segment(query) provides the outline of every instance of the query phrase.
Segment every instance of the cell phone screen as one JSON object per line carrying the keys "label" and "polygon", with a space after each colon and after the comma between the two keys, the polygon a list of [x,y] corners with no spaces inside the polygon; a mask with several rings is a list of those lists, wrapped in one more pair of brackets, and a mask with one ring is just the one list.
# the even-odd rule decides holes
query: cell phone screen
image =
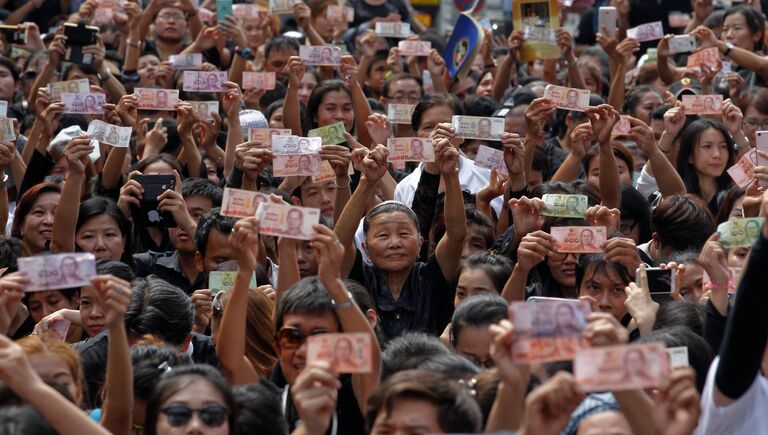
{"label": "cell phone screen", "polygon": [[673,275],[671,269],[650,268],[646,270],[650,293],[671,293],[673,290]]}

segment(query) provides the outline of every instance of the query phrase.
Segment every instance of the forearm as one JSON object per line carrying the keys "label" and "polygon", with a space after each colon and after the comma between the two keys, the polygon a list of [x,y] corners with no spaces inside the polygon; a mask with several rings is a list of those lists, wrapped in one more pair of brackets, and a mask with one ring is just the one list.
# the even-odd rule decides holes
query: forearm
{"label": "forearm", "polygon": [[355,261],[356,253],[356,247],[354,241],[354,236],[363,213],[367,200],[375,193],[376,183],[369,182],[365,177],[362,177],[355,191],[341,213],[338,221],[334,226],[334,231],[345,250],[345,255],[341,271],[341,277],[347,277],[351,271]]}
{"label": "forearm", "polygon": [[239,144],[243,142],[243,134],[239,120],[239,116],[236,112],[233,116],[228,115],[227,118],[228,127],[227,134],[227,139],[224,160],[224,173],[225,177],[229,177],[234,167],[235,159],[235,149]]}
{"label": "forearm", "polygon": [[653,170],[653,175],[656,179],[657,185],[663,197],[679,194],[683,194],[687,191],[685,185],[675,168],[666,156],[656,147],[649,157],[649,163]]}
{"label": "forearm", "polygon": [[601,204],[609,208],[620,208],[621,204],[621,184],[619,178],[618,168],[611,144],[608,142],[604,144],[600,144],[599,163],[600,172],[599,181],[599,185],[601,196]]}
{"label": "forearm", "polygon": [[530,137],[526,136],[524,140],[524,172],[529,178],[532,173],[532,168],[534,156],[537,144],[538,144],[539,138]]}
{"label": "forearm", "polygon": [[568,183],[577,179],[579,174],[579,170],[581,166],[581,159],[570,152],[551,179],[552,182],[558,181]]}
{"label": "forearm", "polygon": [[360,58],[358,69],[357,80],[360,86],[365,86],[366,77],[366,73],[370,64],[371,64],[372,57],[365,54]]}
{"label": "forearm", "polygon": [[[28,96],[29,106],[30,108],[34,108],[36,103],[38,90],[43,87],[47,87],[51,81],[56,71],[56,65],[52,64],[54,63],[50,61],[45,65],[40,73],[34,81],[32,87]],[[40,113],[36,113],[37,116],[41,115]]]}
{"label": "forearm", "polygon": [[285,128],[291,129],[293,134],[299,136],[303,136],[303,131],[301,123],[301,118],[298,93],[298,89],[291,84],[288,84],[287,91],[283,107]]}
{"label": "forearm", "polygon": [[28,138],[25,144],[21,155],[23,164],[28,164],[31,158],[34,151],[38,146],[41,141],[41,136],[43,128],[42,123],[45,122],[40,116],[36,117],[32,127]]}
{"label": "forearm", "polygon": [[126,42],[125,59],[123,70],[126,71],[138,71],[138,62],[141,52],[141,48],[142,40],[139,36],[138,29],[131,29],[129,36]]}
{"label": "forearm", "polygon": [[[764,80],[768,78],[768,59],[751,51],[736,47],[734,47],[729,54],[730,59],[740,66],[748,70],[754,71]],[[725,42],[720,42],[719,45],[721,52],[725,52]]]}
{"label": "forearm", "polygon": [[656,433],[654,426],[653,421],[649,416],[653,415],[653,403],[650,397],[642,390],[627,390],[623,391],[617,391],[613,392],[614,396],[618,402],[622,412],[627,419],[632,430],[635,435],[655,435]]}
{"label": "forearm", "polygon": [[106,397],[104,401],[102,418],[100,424],[114,434],[131,434],[133,418],[133,376],[130,349],[124,324],[121,320],[116,326],[109,329],[108,349],[106,375]]}
{"label": "forearm", "polygon": [[[245,352],[247,311],[249,286],[253,271],[238,269],[233,290],[224,311],[217,340],[216,353],[226,377],[231,380],[241,368]],[[258,376],[254,369],[255,381],[258,382]]]}
{"label": "forearm", "polygon": [[345,207],[351,197],[351,179],[347,174],[345,177],[336,177],[336,184],[337,188],[334,209],[334,222],[338,222],[342,211]]}
{"label": "forearm", "polygon": [[294,240],[285,238],[278,238],[278,250],[279,254],[278,261],[279,271],[276,291],[278,298],[289,288],[301,279],[296,251],[296,243]]}
{"label": "forearm", "polygon": [[116,147],[112,147],[107,157],[101,176],[101,187],[106,190],[116,188],[121,179],[122,173],[122,169],[128,149],[129,148]]}
{"label": "forearm", "polygon": [[7,224],[9,213],[9,204],[8,193],[6,188],[0,188],[0,228],[5,229]]}
{"label": "forearm", "polygon": [[202,160],[197,146],[190,132],[190,134],[181,135],[181,141],[183,149],[183,158],[182,162],[186,164],[191,177],[196,178],[201,178],[201,168]]}
{"label": "forearm", "polygon": [[6,18],[2,21],[6,25],[16,25],[24,22],[27,16],[28,15],[35,10],[34,2],[29,1],[24,3],[14,11]]}
{"label": "forearm", "polygon": [[397,184],[395,180],[388,171],[382,178],[379,183],[379,189],[380,187],[382,197],[381,198],[383,201],[392,200],[394,199],[394,194]]}
{"label": "forearm", "polygon": [[558,82],[556,74],[557,66],[557,59],[548,59],[543,61],[543,68],[542,79],[548,83],[556,83]]}
{"label": "forearm", "polygon": [[516,264],[510,277],[507,281],[500,295],[509,302],[520,301],[525,301],[525,286],[529,272],[522,269],[519,265]]}
{"label": "forearm", "polygon": [[681,75],[679,70],[675,66],[671,65],[669,59],[665,57],[666,58],[659,58],[657,61],[659,75],[662,81],[666,84],[670,84],[680,79]]}
{"label": "forearm", "polygon": [[586,89],[586,85],[582,74],[575,56],[571,55],[571,59],[566,59],[566,63],[568,71],[569,85],[571,87],[581,89]]}
{"label": "forearm", "polygon": [[197,12],[190,15],[188,20],[191,39],[194,41],[203,27],[203,24]]}
{"label": "forearm", "polygon": [[85,174],[73,171],[71,171],[67,177],[62,192],[60,200],[61,207],[56,207],[54,215],[54,221],[52,233],[51,250],[60,253],[75,252],[76,248],[75,239],[76,223],[78,218],[81,195],[81,188],[85,180]]}
{"label": "forearm", "polygon": [[237,54],[235,54],[232,64],[231,64],[228,76],[228,80],[232,82],[240,84],[242,89],[243,70],[245,69],[246,61],[244,58]]}
{"label": "forearm", "polygon": [[622,61],[618,63],[617,69],[611,78],[611,83],[607,103],[617,108],[622,107],[625,94],[625,77],[627,69],[626,63]]}
{"label": "forearm", "polygon": [[126,94],[126,90],[120,81],[111,74],[108,74],[107,78],[102,84],[107,94],[107,95],[111,97],[113,101],[119,101],[121,97]]}
{"label": "forearm", "polygon": [[525,405],[526,386],[511,386],[501,381],[498,386],[496,396],[489,415],[485,430],[487,433],[509,431],[513,432],[519,430],[522,425]]}
{"label": "forearm", "polygon": [[33,385],[25,388],[23,392],[16,391],[22,398],[38,410],[44,420],[58,433],[62,435],[110,435],[109,431],[96,423],[84,412],[68,399],[46,384],[37,376]]}
{"label": "forearm", "polygon": [[358,137],[358,141],[362,144],[371,144],[369,149],[373,149],[378,144],[373,144],[373,142],[367,127],[365,124],[372,113],[371,107],[361,86],[354,80],[351,87],[352,93],[352,100],[355,113],[355,129]]}
{"label": "forearm", "polygon": [[445,219],[446,231],[445,237],[451,242],[463,245],[464,237],[465,239],[467,225],[466,216],[459,178],[457,171],[447,176],[443,175],[443,179],[445,186],[445,195],[444,216],[451,218]]}
{"label": "forearm", "polygon": [[492,98],[496,101],[500,103],[505,92],[509,87],[512,71],[516,64],[514,57],[508,54],[500,64],[498,68],[497,75],[495,78],[492,89]]}

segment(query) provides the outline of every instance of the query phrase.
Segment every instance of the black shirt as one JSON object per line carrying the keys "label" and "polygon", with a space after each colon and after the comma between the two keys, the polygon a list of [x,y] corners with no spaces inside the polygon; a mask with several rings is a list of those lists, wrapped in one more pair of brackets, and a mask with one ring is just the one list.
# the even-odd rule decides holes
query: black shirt
{"label": "black shirt", "polygon": [[205,279],[203,273],[199,273],[193,283],[185,274],[180,264],[178,256],[178,252],[176,250],[167,252],[159,252],[149,251],[144,253],[134,254],[133,258],[134,262],[134,269],[138,277],[144,277],[153,274],[175,286],[179,287],[188,294],[192,294],[196,290],[205,288]]}
{"label": "black shirt", "polygon": [[455,292],[455,284],[447,282],[434,254],[425,263],[419,262],[414,264],[404,284],[399,298],[395,300],[387,284],[375,266],[365,265],[359,250],[349,278],[357,281],[367,288],[376,305],[376,309],[380,317],[382,330],[388,340],[409,331],[416,331],[439,335],[450,321],[453,311],[453,303]]}

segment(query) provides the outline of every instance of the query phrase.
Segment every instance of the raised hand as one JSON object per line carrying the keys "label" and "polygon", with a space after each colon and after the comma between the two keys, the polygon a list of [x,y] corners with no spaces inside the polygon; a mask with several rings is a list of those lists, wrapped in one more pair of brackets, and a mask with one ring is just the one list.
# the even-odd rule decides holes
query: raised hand
{"label": "raised hand", "polygon": [[435,49],[431,49],[427,58],[427,68],[429,72],[432,77],[442,77],[446,67],[445,65],[445,61],[441,54]]}
{"label": "raised hand", "polygon": [[685,435],[693,432],[698,423],[701,410],[700,397],[696,384],[696,373],[690,366],[673,370],[669,383],[655,396],[652,417],[657,433],[665,435]]}
{"label": "raised hand", "polygon": [[244,142],[236,146],[235,153],[236,158],[235,165],[244,172],[244,176],[251,180],[255,180],[262,171],[271,163],[274,156],[271,149],[265,148],[260,148],[256,142]]}
{"label": "raised hand", "polygon": [[513,59],[519,59],[519,53],[522,46],[525,41],[523,32],[519,30],[514,30],[507,39],[507,43],[509,56],[512,56]]}
{"label": "raised hand", "polygon": [[524,156],[523,141],[518,133],[504,132],[501,137],[501,141],[504,153],[503,154],[506,167],[510,176],[523,174],[524,170]]}
{"label": "raised hand", "polygon": [[403,71],[403,65],[402,58],[399,51],[398,47],[392,47],[389,51],[386,61],[387,68],[393,75],[397,74],[401,74]]}
{"label": "raised hand", "polygon": [[539,198],[528,198],[524,196],[518,199],[511,199],[508,204],[513,218],[515,235],[520,238],[533,231],[542,229],[544,219],[541,215],[544,205],[544,201]]}
{"label": "raised hand", "polygon": [[296,56],[291,56],[288,61],[285,67],[285,72],[289,79],[289,86],[295,89],[299,89],[303,76],[305,72],[305,65],[303,61],[300,57]]}
{"label": "raised hand", "polygon": [[228,118],[236,118],[239,114],[239,112],[243,104],[243,96],[239,86],[235,82],[228,81],[223,84],[223,86],[228,89],[224,92],[223,99],[223,109]]}
{"label": "raised hand", "polygon": [[67,160],[70,170],[82,174],[84,172],[88,162],[88,157],[91,152],[93,152],[93,146],[90,145],[90,140],[86,133],[72,139],[65,147],[63,153]]}
{"label": "raised hand", "polygon": [[203,333],[208,328],[213,311],[213,303],[210,289],[201,289],[193,292],[190,298],[190,301],[194,308],[194,328],[196,332]]}
{"label": "raised hand", "polygon": [[560,27],[555,31],[557,45],[560,47],[562,55],[567,59],[569,59],[573,56],[573,52],[574,42],[573,37],[567,29]]}
{"label": "raised hand", "polygon": [[498,173],[495,169],[491,169],[489,181],[486,185],[477,192],[476,197],[478,203],[484,202],[485,203],[489,203],[494,199],[504,194],[507,183],[503,176]]}
{"label": "raised hand", "polygon": [[144,190],[141,184],[132,177],[143,174],[139,171],[134,171],[129,174],[129,179],[120,189],[118,200],[118,205],[125,216],[130,218],[132,207],[140,208],[140,201]]}
{"label": "raised hand", "polygon": [[621,217],[621,211],[615,208],[612,209],[602,205],[598,205],[587,208],[584,217],[588,224],[594,226],[602,226],[606,227],[606,233],[610,234],[619,230]]}
{"label": "raised hand", "polygon": [[552,235],[543,231],[539,230],[528,234],[523,237],[518,247],[517,256],[518,260],[517,264],[523,271],[528,272],[538,264],[545,260],[546,257],[554,254],[554,239]]}
{"label": "raised hand", "polygon": [[4,335],[8,333],[11,325],[20,305],[25,289],[29,282],[28,279],[18,272],[15,272],[0,278],[0,335]]}
{"label": "raised hand", "polygon": [[588,322],[583,332],[583,336],[591,347],[606,346],[624,344],[629,341],[629,334],[626,328],[622,326],[612,314],[601,312],[592,312],[587,317]]}
{"label": "raised hand", "polygon": [[726,99],[721,107],[721,112],[723,121],[723,125],[727,128],[728,132],[731,133],[732,137],[737,138],[744,135],[742,129],[743,114],[740,108],[733,103],[730,99]]}
{"label": "raised hand", "polygon": [[640,265],[640,283],[637,284],[632,282],[624,289],[627,295],[624,304],[628,312],[636,321],[640,330],[641,335],[643,335],[651,330],[660,305],[651,299],[647,276],[644,265]]}
{"label": "raised hand", "polygon": [[341,57],[341,62],[339,67],[339,71],[340,75],[348,86],[353,86],[353,84],[357,83],[358,65],[353,56],[349,55],[345,55]]}
{"label": "raised hand", "polygon": [[570,135],[571,153],[580,160],[584,158],[589,151],[595,138],[591,123],[584,123],[576,126]]}
{"label": "raised hand", "polygon": [[555,104],[544,98],[537,98],[530,103],[526,108],[524,112],[526,123],[526,135],[537,139],[538,140],[543,140],[543,131],[546,121],[549,120],[556,110]]}
{"label": "raised hand", "polygon": [[321,159],[328,161],[335,173],[336,177],[344,177],[348,175],[349,166],[351,159],[351,155],[350,151],[347,147],[340,145],[324,145],[319,152]]}
{"label": "raised hand", "polygon": [[192,106],[187,103],[180,103],[176,106],[177,118],[177,131],[180,136],[191,136],[193,126],[200,120],[197,113]]}
{"label": "raised hand", "polygon": [[363,167],[362,174],[369,182],[378,182],[386,173],[388,169],[387,162],[388,151],[386,147],[380,144],[377,147],[370,151],[367,156],[363,160]]}
{"label": "raised hand", "polygon": [[525,407],[525,414],[523,428],[525,434],[555,435],[560,433],[568,422],[572,413],[585,397],[583,393],[579,392],[573,376],[569,373],[561,371],[534,390],[527,397]]}
{"label": "raised hand", "polygon": [[124,280],[111,275],[100,275],[91,278],[92,284],[96,290],[101,308],[104,316],[106,326],[111,329],[124,324],[124,318],[131,300],[132,291],[130,283]]}
{"label": "raised hand", "polygon": [[607,104],[603,104],[599,106],[588,108],[586,112],[587,116],[590,120],[597,139],[600,144],[605,144],[610,143],[611,135],[613,128],[620,118],[619,113],[611,106]]}
{"label": "raised hand", "polygon": [[313,227],[315,234],[311,239],[310,243],[317,257],[318,267],[318,277],[321,283],[327,286],[332,285],[336,280],[340,279],[340,272],[345,250],[333,230],[323,225],[316,224]]}
{"label": "raised hand", "polygon": [[458,163],[459,153],[457,149],[452,145],[448,139],[443,138],[438,140],[434,143],[435,153],[435,164],[443,176],[447,176],[458,173]]}
{"label": "raised hand", "polygon": [[383,114],[375,113],[368,117],[368,119],[365,124],[368,130],[374,144],[386,144],[386,139],[390,137],[394,137],[393,127],[387,116]]}
{"label": "raised hand", "polygon": [[342,388],[337,374],[329,362],[317,361],[306,367],[298,376],[291,388],[292,397],[306,434],[325,434],[329,427],[332,415],[335,410],[338,396],[338,389]]}
{"label": "raised hand", "polygon": [[239,253],[237,259],[238,269],[241,271],[255,271],[258,260],[259,240],[258,236],[259,220],[255,217],[240,219],[234,226],[232,232],[229,237],[229,242],[235,251]]}
{"label": "raised hand", "polygon": [[515,363],[512,358],[512,347],[516,339],[516,333],[514,325],[508,320],[504,319],[497,324],[490,325],[489,330],[493,338],[491,344],[489,353],[491,358],[494,362],[501,378],[506,384],[526,388],[529,382],[530,372],[528,365]]}

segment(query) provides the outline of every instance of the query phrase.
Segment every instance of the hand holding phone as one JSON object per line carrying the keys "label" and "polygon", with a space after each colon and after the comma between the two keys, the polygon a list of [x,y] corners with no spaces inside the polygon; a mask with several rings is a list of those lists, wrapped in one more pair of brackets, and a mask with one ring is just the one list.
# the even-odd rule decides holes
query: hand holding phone
{"label": "hand holding phone", "polygon": [[64,60],[81,65],[92,65],[94,61],[92,54],[83,54],[83,48],[87,46],[96,44],[99,28],[94,26],[87,26],[82,22],[77,24],[67,23],[64,24],[64,35],[67,38],[65,43],[66,51]]}
{"label": "hand holding phone", "polygon": [[618,16],[616,8],[611,6],[601,7],[600,6],[598,14],[598,24],[599,26],[598,31],[602,33],[604,28],[607,33],[605,36],[612,37],[617,37],[616,32],[618,28]]}
{"label": "hand holding phone", "polygon": [[158,197],[167,190],[174,190],[176,185],[175,175],[163,174],[155,175],[139,175],[132,177],[143,187],[143,191],[140,201],[140,207],[132,209],[132,215],[136,224],[140,226],[169,228],[178,226],[173,216],[170,212],[161,212],[157,210],[159,203]]}

